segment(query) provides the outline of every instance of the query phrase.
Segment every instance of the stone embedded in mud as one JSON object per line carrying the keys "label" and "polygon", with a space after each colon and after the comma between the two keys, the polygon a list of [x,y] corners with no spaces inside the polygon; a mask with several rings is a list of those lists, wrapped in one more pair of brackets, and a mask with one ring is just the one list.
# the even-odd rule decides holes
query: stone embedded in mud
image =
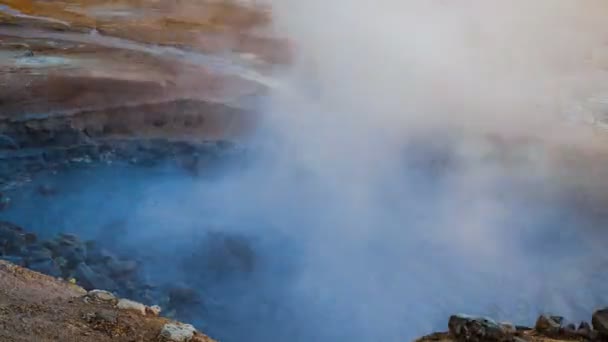
{"label": "stone embedded in mud", "polygon": [[189,324],[175,323],[168,323],[163,326],[161,331],[160,336],[164,341],[179,342],[186,342],[190,341],[193,337],[196,330],[193,326]]}
{"label": "stone embedded in mud", "polygon": [[510,339],[511,335],[509,332],[500,325],[491,319],[483,317],[477,317],[461,314],[450,316],[448,325],[450,334],[459,341],[469,341],[473,342],[490,341],[505,341]]}
{"label": "stone embedded in mud", "polygon": [[124,298],[119,300],[116,307],[122,310],[128,310],[137,312],[141,314],[142,315],[146,315],[146,307],[145,305],[131,300],[125,299]]}

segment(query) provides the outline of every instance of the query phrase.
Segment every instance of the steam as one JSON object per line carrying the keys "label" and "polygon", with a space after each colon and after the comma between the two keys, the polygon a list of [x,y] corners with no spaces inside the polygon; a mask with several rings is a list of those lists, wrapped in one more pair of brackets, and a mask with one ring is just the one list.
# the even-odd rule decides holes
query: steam
{"label": "steam", "polygon": [[[127,217],[128,232],[122,242],[148,258],[148,273],[160,280],[186,283],[200,290],[206,306],[194,319],[195,325],[222,341],[405,341],[446,327],[448,314],[462,311],[530,325],[539,312],[555,312],[573,320],[588,319],[592,309],[608,304],[604,289],[606,231],[599,229],[606,224],[605,208],[605,144],[601,134],[587,124],[597,124],[606,90],[608,59],[608,5],[604,0],[464,1],[419,0],[270,0],[276,32],[294,42],[295,64],[276,70],[277,86],[260,107],[263,119],[256,134],[246,143],[255,159],[248,167],[196,181],[175,170],[102,170],[65,176],[67,202],[40,203],[73,225],[79,227]],[[205,231],[219,231],[250,237],[257,259],[253,273],[216,281],[205,278],[207,271],[195,257]],[[43,229],[54,219],[12,212],[18,223]],[[180,269],[184,259],[193,260],[188,268]],[[33,210],[36,201],[29,201],[27,210]]]}
{"label": "steam", "polygon": [[[278,72],[286,87],[276,90],[267,105],[264,135],[278,135],[279,146],[273,145],[272,161],[263,165],[270,177],[263,186],[267,201],[256,202],[256,210],[268,204],[270,218],[296,209],[305,218],[277,224],[303,245],[303,263],[290,293],[312,317],[305,324],[317,331],[314,340],[401,340],[442,328],[448,313],[466,311],[529,324],[539,312],[559,312],[573,319],[586,319],[590,311],[606,301],[579,284],[590,280],[589,265],[603,258],[592,241],[604,241],[605,233],[596,231],[586,237],[587,227],[601,224],[596,217],[587,217],[565,200],[575,179],[592,175],[570,163],[567,168],[573,171],[564,179],[560,166],[567,147],[602,153],[603,148],[592,128],[583,124],[596,124],[603,109],[597,100],[605,97],[608,27],[602,18],[608,13],[608,6],[602,1],[514,1],[503,3],[473,0],[455,3],[443,1],[272,1],[276,29],[294,42],[296,61],[290,70]],[[581,189],[590,196],[598,196],[600,180],[597,173]],[[584,161],[592,168],[597,161],[593,156]]]}

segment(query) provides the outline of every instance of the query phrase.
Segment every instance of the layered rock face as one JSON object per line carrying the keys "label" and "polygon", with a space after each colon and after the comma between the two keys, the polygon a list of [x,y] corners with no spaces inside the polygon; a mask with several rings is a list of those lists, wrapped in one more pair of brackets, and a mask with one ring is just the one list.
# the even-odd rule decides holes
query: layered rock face
{"label": "layered rock face", "polygon": [[173,136],[212,139],[234,138],[245,133],[252,123],[251,99],[267,90],[271,83],[263,74],[271,64],[288,61],[285,43],[271,36],[267,28],[269,17],[267,9],[254,4],[242,4],[225,1],[168,1],[144,0],[110,1],[83,0],[75,1],[9,0],[0,2],[0,117],[1,146],[10,148],[29,147],[33,145],[58,143],[58,135],[75,131],[91,138],[126,136],[160,137]]}

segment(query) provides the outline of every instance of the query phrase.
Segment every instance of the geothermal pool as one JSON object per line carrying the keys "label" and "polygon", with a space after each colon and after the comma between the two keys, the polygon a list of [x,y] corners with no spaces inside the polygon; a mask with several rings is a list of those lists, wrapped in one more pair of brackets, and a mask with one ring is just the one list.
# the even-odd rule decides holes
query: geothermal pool
{"label": "geothermal pool", "polygon": [[479,314],[530,326],[540,312],[556,312],[571,320],[584,319],[592,309],[607,303],[603,273],[607,261],[600,252],[607,234],[597,228],[603,220],[573,209],[555,194],[568,195],[560,185],[529,172],[529,161],[515,166],[488,159],[478,159],[472,179],[470,165],[452,157],[450,151],[419,153],[405,152],[398,168],[374,176],[345,173],[336,178],[299,164],[262,154],[245,165],[226,163],[212,171],[194,175],[168,162],[149,165],[93,163],[78,167],[39,172],[30,182],[3,193],[12,200],[0,217],[48,239],[59,232],[73,233],[83,240],[94,240],[112,252],[138,261],[142,280],[159,287],[152,299],[160,304],[170,287],[186,288],[196,300],[186,303],[187,309],[169,313],[192,323],[220,341],[404,341],[447,327],[447,316],[457,312]]}

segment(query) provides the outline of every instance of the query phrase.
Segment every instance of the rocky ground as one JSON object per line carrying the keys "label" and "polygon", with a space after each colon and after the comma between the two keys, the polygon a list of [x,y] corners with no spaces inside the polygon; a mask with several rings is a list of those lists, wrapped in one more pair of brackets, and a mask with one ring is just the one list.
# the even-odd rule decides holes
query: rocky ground
{"label": "rocky ground", "polygon": [[534,327],[517,326],[507,322],[497,322],[490,318],[465,315],[460,314],[451,316],[448,323],[449,332],[436,333],[420,338],[416,342],[431,341],[440,341],[444,342],[455,341],[469,341],[473,342],[492,341],[509,341],[520,342],[527,341],[534,342],[547,341],[608,341],[608,309],[601,309],[593,313],[591,323],[584,321],[576,323],[567,321],[563,316],[543,315],[538,317]]}
{"label": "rocky ground", "polygon": [[27,341],[149,341],[212,341],[209,337],[197,332],[192,326],[158,317],[158,307],[147,307],[142,304],[124,299],[120,299],[105,291],[88,291],[70,282],[43,275],[4,261],[0,261],[0,340],[8,342]]}

